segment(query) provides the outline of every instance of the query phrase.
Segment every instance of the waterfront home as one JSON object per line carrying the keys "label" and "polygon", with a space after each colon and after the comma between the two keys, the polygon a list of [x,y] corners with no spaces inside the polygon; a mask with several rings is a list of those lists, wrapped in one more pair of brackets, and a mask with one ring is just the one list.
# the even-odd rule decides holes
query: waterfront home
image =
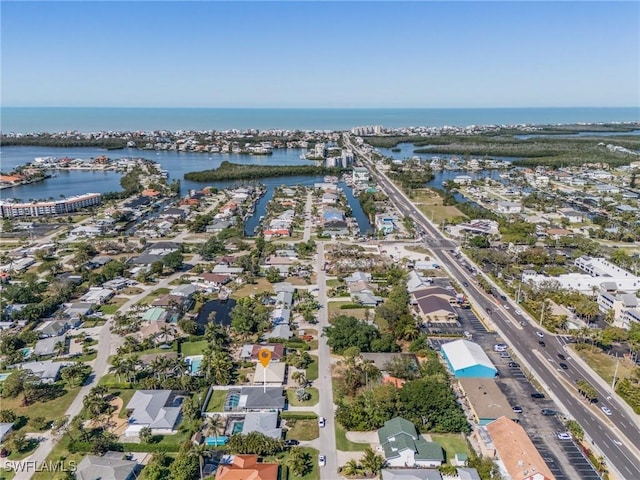
{"label": "waterfront home", "polygon": [[516,202],[502,201],[498,201],[496,212],[503,214],[517,214],[521,213],[522,209],[521,204]]}
{"label": "waterfront home", "polygon": [[211,288],[218,289],[224,285],[231,281],[231,276],[227,274],[203,273],[198,276],[197,280],[200,284],[206,288]]}

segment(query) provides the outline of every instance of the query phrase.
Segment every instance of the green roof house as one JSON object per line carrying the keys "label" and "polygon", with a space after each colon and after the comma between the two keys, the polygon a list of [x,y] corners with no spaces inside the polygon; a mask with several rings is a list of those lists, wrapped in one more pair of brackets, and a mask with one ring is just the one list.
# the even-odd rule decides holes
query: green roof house
{"label": "green roof house", "polygon": [[409,421],[400,417],[396,417],[384,423],[383,427],[378,430],[379,441],[384,451],[385,458],[389,466],[396,467],[436,467],[441,465],[444,461],[444,457],[442,448],[438,443],[432,442],[428,442],[418,434],[416,427]]}

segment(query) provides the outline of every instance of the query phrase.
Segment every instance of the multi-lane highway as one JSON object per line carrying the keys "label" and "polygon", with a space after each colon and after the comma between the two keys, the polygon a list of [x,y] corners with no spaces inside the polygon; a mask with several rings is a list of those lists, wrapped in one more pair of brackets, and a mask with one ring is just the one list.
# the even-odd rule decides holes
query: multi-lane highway
{"label": "multi-lane highway", "polygon": [[[510,305],[509,311],[498,305],[474,284],[472,275],[459,265],[459,260],[448,251],[456,247],[455,243],[445,237],[429,220],[385,175],[375,171],[370,157],[352,143],[345,133],[345,142],[369,168],[378,183],[402,214],[409,217],[443,248],[432,248],[433,255],[448,272],[461,284],[467,284],[466,292],[473,303],[483,309],[490,307],[492,311],[490,319],[504,339],[528,367],[551,396],[563,409],[566,414],[578,421],[595,446],[608,460],[607,464],[625,480],[640,479],[640,432],[638,416],[628,412],[611,393],[602,388],[593,376],[593,372],[570,359],[563,361],[570,367],[566,370],[559,368],[559,354],[570,357],[561,338],[545,333],[545,348],[540,345],[535,326],[520,317],[511,314],[517,307],[510,301],[501,303]],[[576,379],[585,379],[598,390],[599,403],[591,404],[582,399],[574,387]],[[604,415],[601,408],[605,404],[611,411],[611,416]]]}

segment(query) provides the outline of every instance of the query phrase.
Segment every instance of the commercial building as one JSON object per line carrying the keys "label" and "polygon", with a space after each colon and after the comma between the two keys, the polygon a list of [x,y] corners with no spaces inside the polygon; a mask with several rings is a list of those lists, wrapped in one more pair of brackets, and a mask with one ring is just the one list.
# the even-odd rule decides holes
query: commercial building
{"label": "commercial building", "polygon": [[58,200],[29,202],[28,203],[7,201],[9,200],[0,201],[0,217],[5,218],[28,217],[36,217],[71,213],[84,208],[100,204],[101,198],[101,194],[97,193],[87,193],[89,194],[80,195]]}
{"label": "commercial building", "polygon": [[486,425],[501,417],[514,418],[515,415],[506,397],[502,392],[494,379],[484,378],[459,378],[458,383],[468,402],[470,408],[474,415],[476,422],[481,426]]}
{"label": "commercial building", "polygon": [[505,417],[502,417],[484,427],[490,436],[502,475],[513,480],[555,480],[554,476],[525,431],[520,425]]}
{"label": "commercial building", "polygon": [[494,378],[497,372],[496,368],[486,354],[478,344],[465,340],[459,340],[447,343],[441,345],[441,352],[450,370],[456,378]]}

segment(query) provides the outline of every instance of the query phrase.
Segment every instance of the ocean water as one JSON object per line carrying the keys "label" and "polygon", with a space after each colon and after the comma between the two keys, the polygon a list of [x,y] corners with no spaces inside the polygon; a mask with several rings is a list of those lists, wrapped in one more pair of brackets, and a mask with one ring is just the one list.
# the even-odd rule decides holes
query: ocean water
{"label": "ocean water", "polygon": [[61,132],[71,130],[83,132],[108,131],[191,130],[272,129],[327,130],[346,130],[357,126],[376,125],[393,128],[415,126],[444,126],[539,124],[562,124],[588,122],[640,122],[640,111],[639,107],[615,108],[476,108],[356,109],[343,108],[339,109],[303,108],[296,109],[206,108],[105,108],[99,107],[73,108],[51,107],[1,107],[0,112],[0,130],[5,133]]}

